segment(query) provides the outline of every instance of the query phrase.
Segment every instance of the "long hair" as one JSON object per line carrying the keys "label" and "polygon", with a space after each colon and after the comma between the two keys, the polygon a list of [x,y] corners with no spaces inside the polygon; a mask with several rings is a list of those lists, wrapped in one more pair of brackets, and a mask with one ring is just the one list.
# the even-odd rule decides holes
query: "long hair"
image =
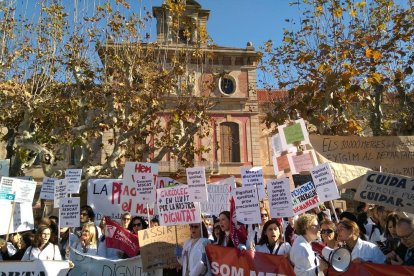
{"label": "long hair", "polygon": [[[223,231],[221,231],[220,236],[218,238],[218,245],[222,245],[223,246],[225,238],[225,232]],[[228,211],[222,211],[219,215],[219,216],[222,215],[226,216],[230,223],[231,218],[230,216],[230,212]],[[229,237],[227,244],[227,247],[234,247],[234,245],[231,238]]]}
{"label": "long hair", "polygon": [[136,216],[132,218],[128,226],[128,230],[133,233],[133,223],[135,220],[139,220],[141,222],[142,228],[143,229],[147,229],[148,227],[148,225],[144,218],[143,218],[139,216]]}
{"label": "long hair", "polygon": [[[52,235],[52,228],[51,230],[50,226],[42,225],[37,229],[36,235],[35,233],[34,239],[32,243],[32,247],[35,248],[39,248],[42,244],[42,232],[47,229],[49,229]],[[53,243],[52,242],[49,236],[49,243]]]}
{"label": "long hair", "polygon": [[282,229],[281,225],[279,221],[275,219],[270,219],[264,224],[262,232],[260,239],[258,243],[258,245],[262,245],[267,243],[269,242],[268,239],[266,232],[267,232],[267,228],[272,224],[276,224],[279,230],[279,235],[278,240],[281,240],[282,236]]}

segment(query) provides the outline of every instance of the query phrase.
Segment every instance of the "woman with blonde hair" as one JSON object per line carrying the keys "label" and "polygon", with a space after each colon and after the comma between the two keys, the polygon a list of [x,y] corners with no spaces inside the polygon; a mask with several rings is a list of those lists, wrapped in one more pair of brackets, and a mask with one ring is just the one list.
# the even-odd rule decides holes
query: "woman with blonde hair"
{"label": "woman with blonde hair", "polygon": [[350,221],[340,221],[337,226],[338,241],[343,243],[351,250],[352,261],[357,263],[366,262],[370,262],[379,264],[383,264],[386,258],[377,245],[373,243],[360,239],[360,231],[358,226],[356,222]]}
{"label": "woman with blonde hair", "polygon": [[87,254],[92,255],[99,255],[98,252],[99,243],[97,238],[97,234],[96,227],[94,224],[86,224],[82,227],[81,234],[81,235],[78,241],[74,244],[73,248]]}
{"label": "woman with blonde hair", "polygon": [[322,271],[327,268],[326,262],[320,262],[315,253],[312,249],[311,243],[316,240],[320,238],[320,227],[317,220],[317,216],[313,214],[309,214],[305,213],[300,216],[296,221],[295,226],[295,231],[298,236],[296,238],[293,243],[292,247],[290,251],[290,259],[294,266],[295,275],[302,276],[306,276],[323,275]]}

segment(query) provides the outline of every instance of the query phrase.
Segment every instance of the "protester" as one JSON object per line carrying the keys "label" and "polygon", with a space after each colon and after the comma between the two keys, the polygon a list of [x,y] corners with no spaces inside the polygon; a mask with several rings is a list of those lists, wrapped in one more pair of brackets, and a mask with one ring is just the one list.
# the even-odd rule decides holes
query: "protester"
{"label": "protester", "polygon": [[148,228],[148,224],[146,222],[142,217],[136,216],[131,220],[131,222],[128,227],[128,229],[130,232],[138,235],[138,231],[141,230],[146,229]]}
{"label": "protester", "polygon": [[29,261],[38,259],[41,260],[62,260],[60,252],[59,247],[51,242],[50,239],[52,231],[50,227],[42,225],[38,229],[34,238],[33,242],[31,246],[27,248],[21,260],[24,261]]}
{"label": "protester", "polygon": [[322,222],[320,226],[321,228],[320,235],[321,233],[321,238],[324,244],[332,249],[337,247],[336,232],[336,227],[335,223],[331,221],[326,220]]}
{"label": "protester", "polygon": [[106,221],[105,217],[103,217],[100,222],[99,227],[101,230],[102,234],[98,242],[99,245],[98,250],[98,255],[112,260],[125,258],[124,257],[125,253],[122,250],[114,248],[108,248],[107,249],[105,239],[106,241]]}
{"label": "protester", "polygon": [[90,223],[88,223],[83,226],[79,240],[74,244],[73,248],[89,255],[93,255],[98,256],[99,244],[97,236],[97,233],[95,225]]}
{"label": "protester", "polygon": [[287,242],[291,245],[293,245],[294,240],[296,237],[294,226],[295,222],[295,217],[292,217],[288,218],[288,223],[286,229],[284,233],[285,234],[285,238],[286,242]]}
{"label": "protester", "polygon": [[398,246],[400,242],[400,240],[398,237],[396,230],[396,225],[399,219],[400,218],[398,214],[394,213],[390,213],[387,217],[385,223],[386,227],[384,232],[381,238],[381,240],[378,244],[382,252],[386,255],[391,252],[395,250]]}
{"label": "protester", "polygon": [[414,266],[414,224],[413,219],[407,218],[400,218],[396,225],[396,232],[401,241],[400,245],[396,249],[387,255],[387,257],[393,265],[401,265]]}
{"label": "protester", "polygon": [[[90,206],[86,205],[85,205],[81,207],[80,212],[80,227],[77,227],[75,230],[75,235],[79,237],[80,238],[82,234],[83,226],[86,224],[94,224],[95,216],[95,214],[93,210]],[[100,233],[98,233],[98,238],[100,235]]]}
{"label": "protester", "polygon": [[121,223],[120,225],[125,229],[129,229],[129,225],[131,221],[132,216],[130,216],[132,215],[128,212],[121,214]]}
{"label": "protester", "polygon": [[155,227],[160,226],[159,220],[156,218],[152,218],[150,221],[150,227]]}
{"label": "protester", "polygon": [[262,231],[265,223],[269,220],[270,216],[269,215],[269,211],[264,207],[260,207],[260,210],[261,222],[258,226],[257,224],[253,225],[250,225],[246,228],[248,229],[247,246],[250,248],[254,248],[255,245],[258,244],[259,240],[262,235]]}
{"label": "protester", "polygon": [[0,260],[2,260],[8,256],[12,256],[17,253],[17,249],[13,242],[13,235],[10,235],[8,240],[6,240],[2,238],[0,238],[0,252],[1,252],[0,256]]}
{"label": "protester", "polygon": [[354,221],[345,220],[338,223],[337,227],[338,241],[342,242],[350,249],[352,257],[353,262],[359,263],[364,262],[369,262],[381,264],[385,262],[385,257],[384,255],[376,244],[366,241],[360,239],[360,231],[358,226]]}
{"label": "protester", "polygon": [[285,255],[289,254],[291,247],[289,243],[283,241],[282,229],[281,225],[279,221],[275,219],[271,219],[266,222],[263,227],[261,238],[255,248],[255,252],[261,252],[270,254],[275,255]]}
{"label": "protester", "polygon": [[34,236],[35,235],[31,232],[27,232],[22,234],[17,233],[13,235],[11,235],[11,240],[12,248],[15,250],[10,250],[9,246],[7,246],[1,247],[1,255],[0,257],[4,260],[21,260],[26,250],[29,246],[31,246]]}
{"label": "protester", "polygon": [[213,236],[213,240],[214,244],[217,244],[218,242],[218,240],[222,232],[221,228],[219,223],[216,223],[214,226],[212,236]]}
{"label": "protester", "polygon": [[319,260],[315,253],[312,249],[311,243],[316,240],[320,238],[319,231],[320,228],[317,220],[317,216],[313,214],[309,214],[305,213],[300,216],[297,220],[295,224],[295,230],[298,236],[296,238],[290,251],[290,259],[294,266],[294,271],[297,276],[306,276],[323,275],[322,271],[326,269],[327,267],[326,263]]}
{"label": "protester", "polygon": [[[352,213],[347,211],[343,211],[339,217],[340,222],[341,221],[352,221],[356,223],[359,229],[360,237],[363,240],[367,240],[366,234],[366,230],[363,224],[359,223],[357,217]],[[366,205],[361,205],[365,208]],[[365,210],[364,208],[363,210]]]}
{"label": "protester", "polygon": [[66,260],[68,255],[70,240],[70,231],[68,227],[62,227],[64,228],[60,228],[60,239],[58,243],[58,246],[63,260]]}
{"label": "protester", "polygon": [[[190,224],[190,239],[186,240],[184,243],[182,250],[176,250],[176,254],[179,262],[182,266],[182,276],[188,276],[211,275],[207,258],[205,250],[205,246],[211,242],[208,239],[208,231],[203,221],[202,223],[196,224]],[[200,230],[200,226],[202,227]]]}
{"label": "protester", "polygon": [[381,237],[382,233],[381,227],[379,226],[369,217],[367,212],[364,212],[358,215],[358,225],[364,225],[364,227],[366,231],[367,240],[372,242],[373,243],[377,244],[377,242],[381,241]]}
{"label": "protester", "polygon": [[217,244],[221,246],[228,247],[234,247],[233,241],[232,240],[230,236],[230,212],[228,211],[222,211],[219,215],[219,224],[222,232],[220,234]]}

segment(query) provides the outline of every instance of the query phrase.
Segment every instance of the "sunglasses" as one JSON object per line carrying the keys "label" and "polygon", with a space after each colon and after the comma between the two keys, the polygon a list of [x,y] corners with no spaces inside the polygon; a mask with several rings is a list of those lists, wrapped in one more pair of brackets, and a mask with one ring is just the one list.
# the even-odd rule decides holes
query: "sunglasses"
{"label": "sunglasses", "polygon": [[268,214],[262,214],[259,216],[264,217],[268,217]]}
{"label": "sunglasses", "polygon": [[136,223],[131,225],[134,227],[143,225],[140,223]]}
{"label": "sunglasses", "polygon": [[324,229],[319,232],[322,234],[330,234],[334,232],[333,230],[329,229]]}

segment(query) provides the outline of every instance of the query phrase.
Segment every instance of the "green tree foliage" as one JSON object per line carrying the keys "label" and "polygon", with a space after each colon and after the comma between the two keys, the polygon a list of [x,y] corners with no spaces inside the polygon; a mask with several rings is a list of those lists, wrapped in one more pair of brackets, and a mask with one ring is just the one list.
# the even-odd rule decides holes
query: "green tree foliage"
{"label": "green tree foliage", "polygon": [[[196,48],[185,45],[179,50],[167,52],[164,45],[149,42],[150,36],[146,23],[153,21],[151,12],[134,1],[101,1],[94,6],[91,1],[80,1],[78,6],[71,4],[65,6],[59,1],[37,1],[32,10],[10,3],[1,2],[0,11],[0,52],[0,102],[1,106],[0,125],[8,130],[3,139],[7,142],[8,156],[12,161],[12,175],[22,174],[39,158],[45,174],[51,176],[59,176],[69,163],[69,147],[74,150],[75,167],[83,169],[84,177],[119,177],[122,172],[122,165],[125,160],[158,162],[167,154],[173,159],[186,166],[192,165],[193,155],[209,149],[195,147],[194,136],[203,137],[208,134],[210,120],[206,111],[212,107],[207,94],[203,97],[195,95],[191,77],[194,73],[188,65],[190,61],[202,66],[205,57],[202,45],[206,46],[207,33],[200,29]],[[175,22],[183,13],[184,1],[166,1]]]}
{"label": "green tree foliage", "polygon": [[292,29],[284,29],[283,44],[277,47],[269,40],[263,48],[263,67],[274,76],[280,88],[288,90],[288,98],[283,102],[275,102],[265,120],[269,127],[272,123],[281,124],[288,120],[302,117],[317,127],[319,134],[344,135],[361,134],[384,135],[396,134],[412,135],[414,128],[414,109],[413,72],[414,52],[412,47],[414,40],[414,10],[412,1],[397,1],[404,5],[398,6],[394,1],[384,0],[358,1],[344,0],[304,0],[293,3],[302,12],[299,25],[292,24]]}

